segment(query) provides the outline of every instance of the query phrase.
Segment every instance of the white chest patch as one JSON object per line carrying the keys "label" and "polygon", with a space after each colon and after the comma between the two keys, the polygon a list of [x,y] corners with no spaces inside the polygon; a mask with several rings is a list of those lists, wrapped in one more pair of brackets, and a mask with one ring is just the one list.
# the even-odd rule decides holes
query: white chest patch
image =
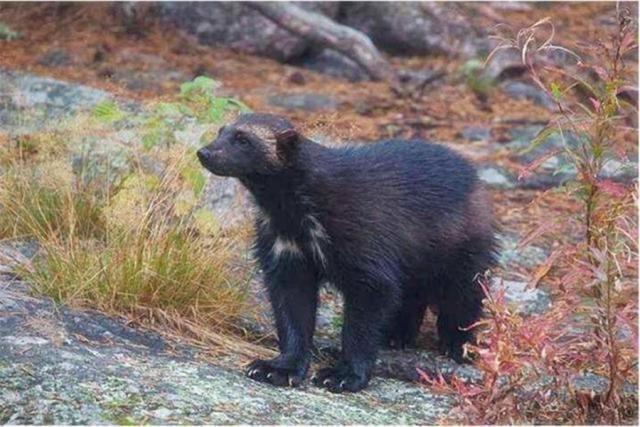
{"label": "white chest patch", "polygon": [[324,266],[326,266],[327,261],[324,253],[322,249],[322,242],[328,242],[328,236],[325,229],[319,221],[313,216],[307,215],[306,219],[309,223],[310,247],[313,254],[317,261],[321,263]]}
{"label": "white chest patch", "polygon": [[299,257],[303,256],[302,250],[295,241],[281,237],[277,237],[274,243],[271,251],[273,255],[276,259],[282,257],[285,253],[294,256]]}

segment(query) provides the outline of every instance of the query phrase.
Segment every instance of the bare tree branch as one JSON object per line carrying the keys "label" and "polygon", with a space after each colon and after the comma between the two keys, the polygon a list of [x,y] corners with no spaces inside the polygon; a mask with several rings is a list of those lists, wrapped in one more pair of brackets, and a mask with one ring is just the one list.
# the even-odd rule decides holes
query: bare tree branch
{"label": "bare tree branch", "polygon": [[258,11],[264,16],[285,29],[316,44],[324,46],[337,51],[352,59],[364,69],[372,79],[389,82],[393,88],[399,89],[398,76],[391,66],[380,53],[368,37],[362,33],[349,27],[338,24],[332,20],[318,13],[305,10],[289,2],[247,2],[246,5]]}

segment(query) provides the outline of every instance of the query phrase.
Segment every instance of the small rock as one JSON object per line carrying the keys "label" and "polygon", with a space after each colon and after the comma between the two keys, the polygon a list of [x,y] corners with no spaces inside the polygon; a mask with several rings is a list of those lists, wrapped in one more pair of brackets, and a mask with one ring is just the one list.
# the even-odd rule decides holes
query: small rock
{"label": "small rock", "polygon": [[62,67],[67,66],[71,64],[71,58],[68,53],[62,50],[55,50],[45,54],[38,60],[38,64],[48,67]]}
{"label": "small rock", "polygon": [[479,169],[478,174],[479,179],[486,183],[489,187],[503,188],[507,189],[515,187],[513,180],[508,173],[504,169],[492,166],[487,166]]}
{"label": "small rock", "polygon": [[509,132],[511,141],[505,145],[511,154],[510,158],[519,163],[524,167],[534,162],[552,150],[561,150],[558,154],[546,160],[529,176],[517,182],[518,188],[537,189],[545,189],[562,185],[575,176],[576,172],[575,168],[562,151],[565,145],[575,149],[580,143],[578,137],[573,133],[569,131],[549,135],[534,148],[529,148],[544,127],[540,125],[526,125],[512,128]]}
{"label": "small rock", "polygon": [[93,57],[92,59],[94,63],[98,63],[104,61],[111,51],[110,47],[104,43],[100,43],[94,47],[94,52]]}
{"label": "small rock", "polygon": [[493,292],[502,286],[505,291],[505,301],[514,308],[516,312],[524,315],[541,314],[548,310],[551,304],[551,300],[548,292],[538,288],[529,288],[526,282],[503,280],[499,278],[493,278],[491,285]]}
{"label": "small rock", "polygon": [[0,274],[7,274],[12,275],[17,266],[27,265],[38,249],[38,245],[37,242],[29,240],[30,241],[7,241],[0,243]]}
{"label": "small rock", "polygon": [[317,111],[326,110],[336,110],[340,104],[338,100],[328,96],[312,93],[303,93],[301,94],[282,94],[269,97],[268,101],[271,105],[289,110]]}
{"label": "small rock", "polygon": [[291,74],[288,79],[292,84],[299,85],[303,85],[307,82],[303,74],[297,71]]}
{"label": "small rock", "polygon": [[571,381],[572,385],[577,391],[586,392],[592,392],[596,394],[602,394],[607,390],[609,381],[605,378],[596,374],[587,372],[581,375],[575,376]]}
{"label": "small rock", "polygon": [[488,3],[492,9],[510,11],[531,11],[532,7],[530,4],[525,3],[503,2],[493,1]]}
{"label": "small rock", "polygon": [[522,248],[518,248],[519,238],[518,236],[507,234],[499,234],[497,237],[500,248],[499,263],[503,268],[507,269],[514,264],[528,268],[532,268],[537,266],[547,260],[548,253],[545,249],[532,245],[528,245]]}
{"label": "small rock", "polygon": [[326,49],[318,51],[314,50],[293,63],[303,67],[320,73],[354,82],[369,80],[370,79],[366,72],[356,63],[352,60],[341,54],[332,50]]}
{"label": "small rock", "polygon": [[485,67],[483,73],[485,75],[493,81],[501,81],[519,77],[526,72],[526,66],[522,62],[520,55],[517,52],[509,50],[504,50],[497,53]]}
{"label": "small rock", "polygon": [[405,381],[420,382],[420,375],[416,367],[431,377],[441,375],[448,379],[454,375],[463,381],[476,383],[482,380],[482,373],[474,365],[459,364],[447,356],[440,355],[436,352],[422,349],[406,349],[402,351],[392,350],[383,350],[376,364],[376,375],[399,378]]}
{"label": "small rock", "polygon": [[173,412],[169,409],[164,407],[161,407],[151,412],[154,416],[160,419],[165,419],[171,416]]}
{"label": "small rock", "polygon": [[552,110],[556,110],[556,104],[550,96],[536,86],[518,81],[508,81],[502,85],[503,90],[511,97],[515,99],[526,99],[531,101],[548,109]]}
{"label": "small rock", "polygon": [[618,326],[616,334],[617,339],[621,341],[629,341],[633,339],[634,337],[634,333],[628,325],[621,322]]}
{"label": "small rock", "polygon": [[174,82],[183,82],[188,80],[188,76],[180,71],[168,69],[151,69],[140,72],[132,70],[116,70],[109,77],[109,78],[122,84],[128,89],[134,91],[159,91],[161,88],[161,82],[173,81]]}
{"label": "small rock", "polygon": [[365,116],[369,116],[375,111],[375,107],[370,103],[365,101],[356,101],[353,107],[355,112],[360,115]]}
{"label": "small rock", "polygon": [[26,336],[22,336],[18,337],[9,335],[3,337],[2,340],[16,346],[25,346],[40,345],[44,345],[49,343],[49,341],[45,339],[40,337]]}
{"label": "small rock", "polygon": [[120,67],[111,73],[110,78],[123,84],[129,89],[133,91],[155,91],[159,90],[164,82],[170,81],[180,83],[188,80],[189,76],[181,71],[171,68],[170,64],[162,56],[151,54],[138,52],[129,48],[124,48],[114,53],[114,55],[122,64],[126,64],[128,68]]}
{"label": "small rock", "polygon": [[638,162],[629,159],[627,162],[622,162],[616,159],[610,159],[603,164],[600,177],[622,182],[630,182],[638,178]]}
{"label": "small rock", "polygon": [[488,141],[491,137],[491,129],[483,126],[465,126],[460,133],[460,136],[465,139],[471,141]]}

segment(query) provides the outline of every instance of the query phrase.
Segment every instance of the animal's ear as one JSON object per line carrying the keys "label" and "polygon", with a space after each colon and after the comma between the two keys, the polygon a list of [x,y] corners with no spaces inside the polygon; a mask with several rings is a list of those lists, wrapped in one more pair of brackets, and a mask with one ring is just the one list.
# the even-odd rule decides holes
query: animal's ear
{"label": "animal's ear", "polygon": [[292,155],[296,150],[299,140],[299,136],[298,132],[294,129],[287,129],[276,134],[276,142],[277,150],[279,155],[286,159],[290,159]]}

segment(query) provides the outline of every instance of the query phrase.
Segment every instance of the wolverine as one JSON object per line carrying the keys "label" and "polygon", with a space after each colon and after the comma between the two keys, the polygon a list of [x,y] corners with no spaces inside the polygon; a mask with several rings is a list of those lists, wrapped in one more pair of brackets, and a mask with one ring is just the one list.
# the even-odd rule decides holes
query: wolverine
{"label": "wolverine", "polygon": [[473,166],[462,157],[446,147],[421,140],[392,139],[368,144],[330,148],[306,138],[288,119],[275,115],[251,113],[240,115],[234,122],[222,127],[214,141],[196,152],[202,165],[214,175],[236,177],[250,192],[258,209],[255,225],[255,256],[264,273],[265,285],[275,320],[280,355],[270,360],[255,360],[248,366],[247,375],[256,380],[279,386],[296,386],[302,383],[309,369],[320,284],[329,283],[340,291],[344,298],[344,308],[340,357],[335,365],[317,371],[313,378],[314,383],[333,392],[356,392],[368,386],[379,348],[391,344],[402,349],[415,341],[428,305],[436,311],[440,349],[458,362],[464,362],[463,345],[474,337],[469,329],[481,316],[483,294],[477,278],[495,263],[495,232],[490,203]]}

